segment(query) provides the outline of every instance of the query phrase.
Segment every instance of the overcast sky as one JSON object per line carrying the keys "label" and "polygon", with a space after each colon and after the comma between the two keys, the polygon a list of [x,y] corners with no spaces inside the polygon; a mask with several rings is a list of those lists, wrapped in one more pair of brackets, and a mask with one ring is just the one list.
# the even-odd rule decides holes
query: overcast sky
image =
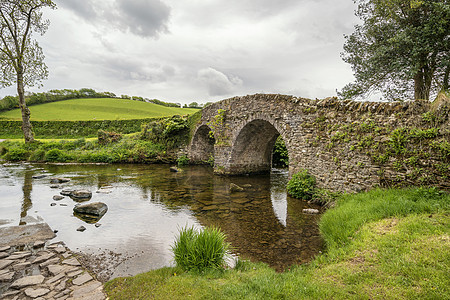
{"label": "overcast sky", "polygon": [[[44,16],[50,20],[50,28],[44,36],[37,36],[45,55],[50,74],[43,87],[31,91],[46,91],[52,89],[79,89],[85,87],[103,91],[154,98],[171,102],[189,103],[195,101],[202,103],[224,99],[234,96],[258,93],[278,93],[310,98],[321,98],[332,96],[347,83],[353,81],[352,69],[340,57],[344,42],[343,34],[350,34],[357,20],[354,16],[355,5],[352,0],[338,1],[332,0],[91,0],[56,0],[57,10],[44,10]],[[16,93],[14,88],[0,89],[0,97]]]}

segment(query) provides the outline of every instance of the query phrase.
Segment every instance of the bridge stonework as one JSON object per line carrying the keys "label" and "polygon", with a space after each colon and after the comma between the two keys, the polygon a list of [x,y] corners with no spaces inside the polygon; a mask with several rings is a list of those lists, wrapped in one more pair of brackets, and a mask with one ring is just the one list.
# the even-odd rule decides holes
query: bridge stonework
{"label": "bridge stonework", "polygon": [[[308,169],[316,178],[319,187],[343,191],[357,191],[364,190],[377,186],[424,184],[434,185],[446,189],[450,188],[449,178],[450,174],[449,140],[450,132],[449,118],[450,102],[445,96],[436,104],[424,101],[393,102],[389,103],[373,102],[340,101],[335,98],[329,98],[322,100],[313,100],[283,95],[255,94],[247,96],[230,98],[210,105],[203,109],[201,119],[197,126],[190,143],[188,154],[191,162],[203,162],[214,157],[214,170],[216,174],[233,175],[267,172],[271,169],[272,152],[276,139],[280,134],[285,142],[289,156],[289,172],[290,176],[303,169]],[[215,138],[210,138],[213,131]]]}

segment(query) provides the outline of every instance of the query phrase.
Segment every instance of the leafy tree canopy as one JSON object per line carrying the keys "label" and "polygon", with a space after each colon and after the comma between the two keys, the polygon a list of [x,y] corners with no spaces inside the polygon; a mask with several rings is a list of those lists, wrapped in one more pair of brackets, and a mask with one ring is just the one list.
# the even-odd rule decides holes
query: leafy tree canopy
{"label": "leafy tree canopy", "polygon": [[414,97],[416,99],[429,99],[430,95],[449,88],[450,54],[450,0],[353,0],[359,6],[355,14],[363,21],[361,25],[356,25],[354,33],[347,36],[342,55],[343,60],[351,65],[355,75],[356,81],[345,86],[339,95],[344,98],[353,98],[359,96],[365,96],[374,91],[381,91],[386,98],[393,99],[402,99]]}

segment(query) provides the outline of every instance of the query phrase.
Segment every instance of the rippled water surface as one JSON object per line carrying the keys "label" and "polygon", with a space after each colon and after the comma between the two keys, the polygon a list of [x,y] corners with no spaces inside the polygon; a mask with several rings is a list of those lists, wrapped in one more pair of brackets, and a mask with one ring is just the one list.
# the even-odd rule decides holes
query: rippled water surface
{"label": "rippled water surface", "polygon": [[[318,215],[302,215],[302,209],[315,206],[286,196],[287,171],[274,169],[270,175],[223,177],[213,175],[211,168],[200,166],[185,167],[181,173],[171,173],[168,165],[71,165],[7,164],[0,167],[0,226],[23,225],[42,221],[48,223],[51,228],[58,231],[56,240],[64,241],[68,247],[75,251],[94,254],[101,250],[121,254],[127,259],[116,267],[113,277],[130,275],[173,264],[170,248],[180,227],[193,226],[200,228],[204,226],[219,226],[226,234],[235,254],[246,259],[265,262],[280,271],[293,264],[307,262],[321,250],[322,242],[318,235]],[[56,202],[51,198],[65,188],[86,189],[93,192],[92,199],[86,203],[99,201],[108,204],[108,211],[99,222],[102,226],[97,227],[73,216],[73,207],[78,203],[68,197]],[[52,177],[71,178],[70,182],[54,187],[49,183]],[[230,192],[230,182],[245,188],[243,192]],[[83,232],[76,231],[82,225],[88,228]],[[39,179],[32,178],[43,174],[49,176]]]}

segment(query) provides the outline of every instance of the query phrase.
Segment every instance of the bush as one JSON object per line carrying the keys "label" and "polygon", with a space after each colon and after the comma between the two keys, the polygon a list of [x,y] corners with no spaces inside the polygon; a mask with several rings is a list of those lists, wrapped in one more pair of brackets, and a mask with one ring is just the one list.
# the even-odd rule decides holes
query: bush
{"label": "bush", "polygon": [[29,153],[27,150],[20,148],[11,148],[5,155],[5,159],[9,161],[26,161],[29,155]]}
{"label": "bush", "polygon": [[295,198],[307,200],[310,200],[314,194],[315,190],[315,186],[316,180],[314,176],[310,175],[306,169],[302,169],[301,171],[293,175],[291,179],[287,185],[287,190],[290,195]]}
{"label": "bush", "polygon": [[41,149],[34,151],[31,155],[30,154],[29,161],[36,162],[44,161],[45,159],[45,154],[46,154],[45,150]]}
{"label": "bush", "polygon": [[189,158],[186,156],[184,155],[180,157],[177,160],[177,162],[178,166],[184,166],[189,164]]}
{"label": "bush", "polygon": [[179,236],[177,237],[172,249],[177,266],[187,271],[191,270],[201,272],[207,269],[219,269],[224,268],[225,256],[229,248],[229,244],[225,242],[225,236],[218,228],[212,227],[207,227],[200,231],[195,230],[193,227],[189,228],[186,227],[180,230]]}
{"label": "bush", "polygon": [[46,153],[44,159],[46,160],[44,161],[55,162],[65,162],[70,160],[70,156],[65,152],[59,149],[51,149]]}

